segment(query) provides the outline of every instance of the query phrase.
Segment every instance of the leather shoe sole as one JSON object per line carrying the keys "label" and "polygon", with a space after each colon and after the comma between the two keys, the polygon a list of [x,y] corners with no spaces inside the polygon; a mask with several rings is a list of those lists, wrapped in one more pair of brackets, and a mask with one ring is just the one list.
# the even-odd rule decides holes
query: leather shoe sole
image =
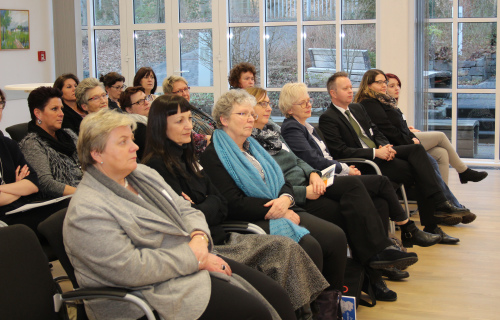
{"label": "leather shoe sole", "polygon": [[396,281],[404,279],[409,277],[410,276],[408,272],[407,271],[403,271],[396,268],[388,268],[386,269],[381,269],[380,271],[382,276],[383,276],[389,279],[389,280]]}
{"label": "leather shoe sole", "polygon": [[450,215],[435,215],[435,216],[440,224],[444,224],[449,226],[453,226],[463,222],[463,218],[462,216]]}
{"label": "leather shoe sole", "polygon": [[460,221],[464,224],[468,224],[473,222],[477,217],[474,213],[470,213],[462,217],[462,221]]}
{"label": "leather shoe sole", "polygon": [[385,249],[374,257],[369,263],[369,266],[374,269],[384,269],[393,267],[401,270],[406,268],[414,264],[418,261],[418,256],[414,253],[405,253],[395,249]]}

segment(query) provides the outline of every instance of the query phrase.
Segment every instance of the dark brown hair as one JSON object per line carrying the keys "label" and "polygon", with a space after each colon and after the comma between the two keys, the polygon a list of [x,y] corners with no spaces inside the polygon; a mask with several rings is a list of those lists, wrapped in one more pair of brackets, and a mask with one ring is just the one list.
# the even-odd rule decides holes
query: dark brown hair
{"label": "dark brown hair", "polygon": [[174,175],[180,174],[189,180],[189,174],[180,164],[181,160],[185,162],[187,171],[190,171],[202,178],[194,151],[193,138],[185,150],[183,158],[177,157],[171,149],[172,147],[167,136],[167,118],[178,113],[180,107],[180,112],[186,112],[192,110],[191,104],[184,98],[174,94],[163,95],[154,100],[149,111],[148,122],[146,132],[146,141],[144,155],[142,163],[147,163],[153,156],[160,156],[163,160],[169,172]]}
{"label": "dark brown hair", "polygon": [[240,86],[239,82],[241,74],[247,72],[251,72],[255,78],[256,76],[256,70],[255,66],[247,62],[242,62],[233,67],[230,71],[228,79],[230,86],[234,88],[240,88]]}
{"label": "dark brown hair", "polygon": [[123,91],[120,95],[119,101],[120,107],[123,111],[127,112],[126,108],[130,108],[132,107],[131,96],[141,91],[145,93],[145,89],[141,86],[137,86],[133,87],[129,87]]}
{"label": "dark brown hair", "polygon": [[105,87],[109,88],[109,87],[113,86],[116,82],[120,82],[120,81],[124,82],[125,81],[125,77],[116,72],[110,72],[105,75],[101,75],[99,79],[99,81],[103,83]]}
{"label": "dark brown hair", "polygon": [[31,118],[34,121],[36,121],[36,117],[33,110],[38,109],[44,112],[44,109],[48,103],[50,99],[55,98],[62,98],[62,92],[58,88],[50,87],[46,87],[42,86],[37,88],[30,93],[28,97],[28,104],[30,112]]}
{"label": "dark brown hair", "polygon": [[152,91],[151,89],[151,94],[154,94],[157,88],[157,78],[155,74],[155,73],[151,67],[141,67],[137,72],[134,78],[133,82],[133,86],[138,87],[136,86],[141,86],[141,80],[145,77],[151,74],[153,75],[154,79],[154,85]]}
{"label": "dark brown hair", "polygon": [[367,99],[374,98],[376,97],[376,93],[371,89],[368,86],[375,82],[376,77],[380,74],[384,75],[384,76],[387,81],[387,78],[385,74],[382,70],[378,69],[371,69],[367,71],[366,71],[361,81],[358,92],[356,94],[354,100],[354,102],[358,103],[363,100]]}

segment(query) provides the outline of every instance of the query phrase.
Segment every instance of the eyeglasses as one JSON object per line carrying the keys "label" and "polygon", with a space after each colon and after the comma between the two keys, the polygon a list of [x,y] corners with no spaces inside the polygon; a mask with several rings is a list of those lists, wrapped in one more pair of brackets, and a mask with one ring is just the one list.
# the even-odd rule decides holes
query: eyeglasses
{"label": "eyeglasses", "polygon": [[263,101],[259,102],[256,104],[264,108],[267,108],[271,106],[270,102],[266,101]]}
{"label": "eyeglasses", "polygon": [[293,105],[297,105],[301,106],[301,108],[305,109],[309,103],[312,106],[314,99],[310,98],[311,99],[302,102],[293,104]]}
{"label": "eyeglasses", "polygon": [[103,99],[107,99],[108,95],[105,93],[104,93],[100,95],[97,95],[88,99],[89,103],[91,101],[96,101],[100,99],[102,100]]}
{"label": "eyeglasses", "polygon": [[389,81],[385,80],[386,81],[382,80],[378,80],[380,81],[375,81],[372,83],[376,83],[380,85],[384,85],[382,84],[388,85]]}
{"label": "eyeglasses", "polygon": [[179,89],[179,90],[174,92],[173,90],[172,92],[173,94],[177,94],[179,93],[181,94],[185,92],[189,92],[190,88],[189,86],[183,89]]}
{"label": "eyeglasses", "polygon": [[147,102],[151,101],[151,98],[148,96],[143,99],[141,99],[131,104],[132,105],[139,104],[137,105],[144,106],[146,101],[149,101]]}
{"label": "eyeglasses", "polygon": [[144,76],[143,79],[154,79],[155,78],[154,75],[150,74],[151,75]]}
{"label": "eyeglasses", "polygon": [[0,110],[3,110],[4,109],[6,105],[6,101],[0,101]]}
{"label": "eyeglasses", "polygon": [[244,112],[246,113],[241,112],[243,113],[234,113],[232,114],[236,114],[242,117],[247,118],[247,119],[251,117],[255,120],[259,119],[258,118],[258,115],[251,113]]}
{"label": "eyeglasses", "polygon": [[125,84],[121,86],[114,86],[110,87],[118,90],[121,90],[119,89],[123,90],[127,88],[127,86]]}

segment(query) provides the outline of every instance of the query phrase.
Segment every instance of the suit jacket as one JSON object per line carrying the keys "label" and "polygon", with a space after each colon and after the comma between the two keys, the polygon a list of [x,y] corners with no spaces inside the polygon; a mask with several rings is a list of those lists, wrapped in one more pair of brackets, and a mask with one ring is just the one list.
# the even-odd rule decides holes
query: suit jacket
{"label": "suit jacket", "polygon": [[[265,199],[246,196],[244,192],[239,188],[223,165],[218,156],[212,142],[201,155],[200,162],[204,170],[211,179],[213,183],[226,199],[228,203],[228,218],[236,220],[241,220],[250,222],[263,220],[270,208],[262,205],[273,199]],[[289,182],[285,182],[281,189],[279,194],[287,193],[293,196],[294,194],[292,186]]]}
{"label": "suit jacket", "polygon": [[[327,160],[324,156],[320,146],[316,142],[305,126],[300,123],[294,118],[288,118],[283,121],[281,128],[281,134],[292,151],[300,158],[306,162],[312,167],[319,170],[322,170],[336,163],[336,173],[340,173],[342,170],[341,164],[335,160]],[[322,139],[314,128],[313,135],[320,140]]]}
{"label": "suit jacket", "polygon": [[[106,286],[129,288],[145,298],[160,315],[166,319],[195,319],[201,316],[209,302],[211,282],[209,272],[204,270],[198,272],[198,260],[188,245],[191,239],[189,232],[199,229],[210,235],[204,215],[199,211],[191,207],[190,203],[177,195],[153,169],[139,164],[134,174],[142,176],[144,180],[162,188],[171,198],[169,202],[173,209],[169,216],[179,215],[186,227],[184,231],[166,215],[162,216],[137,203],[118,196],[108,187],[86,172],[72,199],[63,226],[63,234],[66,251],[71,262],[75,269],[75,275],[80,286],[88,288]],[[142,316],[142,312],[128,303],[109,300],[96,300],[86,302],[88,318],[113,319],[136,319]]]}
{"label": "suit jacket", "polygon": [[[370,148],[363,148],[363,147],[354,129],[348,120],[332,103],[329,108],[320,116],[319,123],[319,127],[325,139],[325,142],[332,156],[337,159],[348,158],[356,158],[373,159],[373,150]],[[375,124],[371,120],[362,105],[354,103],[349,105],[349,109],[354,117],[370,139],[375,142],[377,146],[390,144],[387,138],[380,132]]]}
{"label": "suit jacket", "polygon": [[366,99],[360,102],[364,107],[367,113],[373,122],[389,141],[392,144],[396,146],[398,145],[415,144],[412,139],[417,137],[409,130],[406,120],[404,120],[403,114],[399,108],[394,108],[391,106],[383,103],[376,99],[372,98],[373,99]]}

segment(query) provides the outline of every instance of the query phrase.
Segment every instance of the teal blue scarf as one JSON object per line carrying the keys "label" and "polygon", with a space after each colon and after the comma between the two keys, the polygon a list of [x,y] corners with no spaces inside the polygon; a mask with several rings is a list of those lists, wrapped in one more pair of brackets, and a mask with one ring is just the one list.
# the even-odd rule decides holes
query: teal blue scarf
{"label": "teal blue scarf", "polygon": [[[281,189],[285,182],[283,174],[280,167],[258,142],[254,138],[250,137],[246,140],[249,142],[249,153],[256,158],[262,167],[265,178],[265,183],[262,179],[258,171],[242,152],[231,138],[221,128],[214,131],[212,138],[216,152],[223,165],[237,185],[245,194],[250,197],[274,199],[278,198]],[[270,234],[288,236],[297,242],[304,236],[310,232],[306,229],[296,225],[288,219],[283,218],[270,220]]]}

